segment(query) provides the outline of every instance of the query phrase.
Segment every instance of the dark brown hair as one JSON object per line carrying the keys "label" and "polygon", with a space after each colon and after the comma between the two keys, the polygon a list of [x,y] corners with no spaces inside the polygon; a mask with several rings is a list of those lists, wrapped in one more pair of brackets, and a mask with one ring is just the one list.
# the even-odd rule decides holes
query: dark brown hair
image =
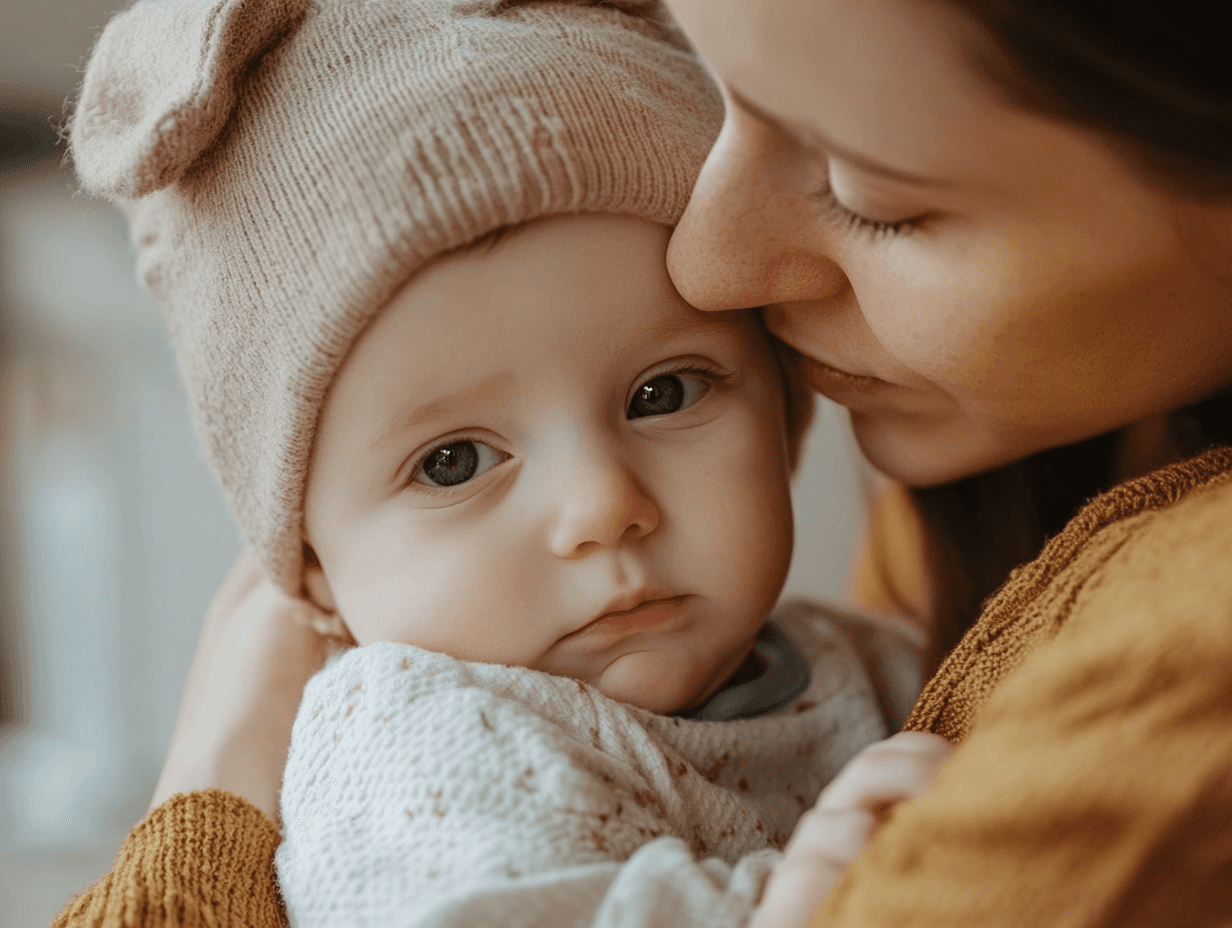
{"label": "dark brown hair", "polygon": [[[972,15],[989,41],[971,50],[974,63],[1011,104],[1099,132],[1150,182],[1187,195],[1222,198],[1232,196],[1232,75],[1222,8],[1205,0],[1149,0],[949,0]],[[1002,584],[1013,568],[1032,559],[1086,501],[1116,483],[1124,434],[1113,431],[1066,447],[1048,450],[1021,461],[944,486],[911,491],[924,525],[934,635],[932,661],[934,666],[976,620],[984,601]],[[1232,394],[1226,393],[1172,413],[1169,424],[1173,454],[1183,458],[1217,445],[1232,444]],[[871,551],[886,550],[874,540]]]}

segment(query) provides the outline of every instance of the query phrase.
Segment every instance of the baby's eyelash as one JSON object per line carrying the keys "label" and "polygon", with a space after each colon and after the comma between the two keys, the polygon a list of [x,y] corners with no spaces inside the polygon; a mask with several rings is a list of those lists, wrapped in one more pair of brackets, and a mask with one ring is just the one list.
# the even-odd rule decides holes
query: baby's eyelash
{"label": "baby's eyelash", "polygon": [[680,374],[687,374],[702,377],[718,383],[730,379],[733,375],[729,373],[723,373],[691,361],[684,361],[680,365],[656,373],[655,377],[669,376]]}
{"label": "baby's eyelash", "polygon": [[892,222],[869,219],[849,209],[838,200],[830,186],[826,184],[817,190],[815,195],[828,214],[849,229],[864,233],[874,239],[882,238],[909,233],[917,227],[921,220],[917,218],[906,219]]}

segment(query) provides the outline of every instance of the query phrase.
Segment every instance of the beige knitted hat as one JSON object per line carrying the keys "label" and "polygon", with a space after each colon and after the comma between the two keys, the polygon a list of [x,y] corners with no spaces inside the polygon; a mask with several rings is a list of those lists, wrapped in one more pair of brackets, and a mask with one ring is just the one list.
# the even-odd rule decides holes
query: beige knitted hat
{"label": "beige knitted hat", "polygon": [[678,219],[723,115],[712,84],[656,1],[626,0],[143,0],[106,26],[90,59],[70,132],[71,151],[83,186],[89,193],[120,200],[131,219],[141,278],[165,309],[200,439],[246,536],[278,584],[298,594],[303,571],[302,506],[309,456],[324,394],[356,335],[409,277],[429,260],[498,228],[547,215],[578,212],[633,214],[672,226]]}

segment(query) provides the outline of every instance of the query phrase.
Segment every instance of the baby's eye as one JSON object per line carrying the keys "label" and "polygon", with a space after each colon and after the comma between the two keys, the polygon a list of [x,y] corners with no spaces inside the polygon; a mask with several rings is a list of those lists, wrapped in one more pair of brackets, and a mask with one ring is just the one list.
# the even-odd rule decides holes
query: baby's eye
{"label": "baby's eye", "polygon": [[628,419],[670,414],[686,409],[702,398],[710,390],[710,383],[701,377],[687,372],[677,372],[659,375],[636,388],[627,412]]}
{"label": "baby's eye", "polygon": [[507,455],[482,442],[467,440],[458,440],[429,451],[414,476],[412,481],[434,487],[446,488],[463,484],[507,459]]}

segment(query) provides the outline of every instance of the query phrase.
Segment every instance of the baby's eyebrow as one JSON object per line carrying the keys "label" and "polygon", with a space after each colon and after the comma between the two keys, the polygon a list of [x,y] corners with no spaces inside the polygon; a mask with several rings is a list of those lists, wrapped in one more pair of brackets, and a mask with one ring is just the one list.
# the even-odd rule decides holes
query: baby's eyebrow
{"label": "baby's eyebrow", "polygon": [[[664,317],[652,331],[651,338],[656,342],[669,340],[686,335],[702,333],[706,334],[730,329],[737,317],[726,311],[708,312],[694,310],[688,314],[674,314]],[[743,310],[735,310],[738,315]]]}
{"label": "baby's eyebrow", "polygon": [[472,406],[485,397],[498,396],[508,392],[514,379],[513,375],[508,371],[495,373],[477,382],[464,385],[455,390],[409,408],[403,407],[387,427],[382,430],[372,443],[371,450],[376,451],[396,438],[403,432],[447,415],[460,407]]}

